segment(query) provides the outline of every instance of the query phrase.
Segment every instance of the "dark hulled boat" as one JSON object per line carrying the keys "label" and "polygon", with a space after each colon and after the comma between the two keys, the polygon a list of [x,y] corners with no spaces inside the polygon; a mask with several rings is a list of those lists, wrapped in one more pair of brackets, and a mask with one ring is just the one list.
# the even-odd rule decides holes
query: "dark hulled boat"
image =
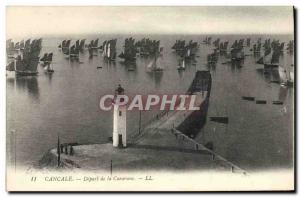
{"label": "dark hulled boat", "polygon": [[122,53],[119,56],[119,58],[123,59],[125,63],[126,62],[134,62],[136,60],[136,56],[137,50],[135,44],[135,39],[131,38],[126,38],[125,41],[124,49]]}
{"label": "dark hulled boat", "polygon": [[219,49],[221,54],[223,54],[227,53],[227,50],[229,42],[227,41],[225,42],[221,42],[220,45],[220,49]]}
{"label": "dark hulled boat", "polygon": [[52,65],[53,53],[45,53],[43,57],[40,59],[40,63],[41,62],[43,63],[41,64],[44,68],[46,72],[51,73],[55,72],[54,71],[52,67]]}
{"label": "dark hulled boat", "polygon": [[187,94],[192,95],[197,95],[195,103],[197,103],[200,108],[200,110],[196,110],[191,112],[184,120],[176,129],[180,131],[186,135],[194,139],[204,126],[206,122],[207,118],[207,113],[209,104],[209,100],[211,88],[212,78],[211,80],[211,75],[209,71],[197,71],[194,79],[187,92]]}
{"label": "dark hulled boat", "polygon": [[135,48],[136,46],[137,51],[141,57],[149,56],[153,56],[161,53],[160,41],[158,40],[152,40],[148,38],[142,38],[144,39],[137,41],[135,44]]}
{"label": "dark hulled boat", "polygon": [[81,51],[84,50],[85,43],[85,39],[81,39],[83,40],[80,40],[79,47],[80,52]]}
{"label": "dark hulled boat", "polygon": [[287,45],[287,50],[290,54],[291,53],[294,51],[294,41],[293,40],[289,41],[289,43]]}
{"label": "dark hulled boat", "polygon": [[211,44],[211,39],[213,38],[209,37],[206,37],[203,41],[204,44],[209,45]]}
{"label": "dark hulled boat", "polygon": [[76,45],[73,45],[70,49],[70,53],[69,54],[70,58],[79,58],[79,50],[80,52],[79,48],[76,48]]}
{"label": "dark hulled boat", "polygon": [[98,37],[97,39],[91,41],[90,45],[91,49],[99,49],[98,43],[99,41]]}
{"label": "dark hulled boat", "polygon": [[70,48],[71,40],[64,40],[61,45],[62,51],[65,55],[69,56],[70,52]]}
{"label": "dark hulled boat", "polygon": [[217,63],[218,59],[218,55],[217,50],[214,50],[214,52],[207,55],[207,63],[209,64],[213,64]]}
{"label": "dark hulled boat", "polygon": [[193,61],[195,58],[197,50],[198,52],[199,47],[198,43],[191,40],[186,44],[186,41],[184,40],[176,40],[175,44],[172,47],[173,50],[175,50],[176,54],[180,56],[180,57],[185,59],[185,61]]}

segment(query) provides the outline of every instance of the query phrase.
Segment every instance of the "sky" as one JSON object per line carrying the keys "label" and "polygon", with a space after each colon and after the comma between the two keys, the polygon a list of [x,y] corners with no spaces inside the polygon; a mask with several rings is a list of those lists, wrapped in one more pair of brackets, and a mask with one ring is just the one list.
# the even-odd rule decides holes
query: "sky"
{"label": "sky", "polygon": [[234,34],[293,34],[293,7],[233,7],[235,6],[219,7],[214,6],[208,7],[129,7],[103,7],[99,6],[81,7],[22,7],[8,6],[6,9],[6,29],[7,37],[23,37],[35,35],[52,35],[75,34],[107,34],[112,33],[117,34],[121,33],[132,34]]}

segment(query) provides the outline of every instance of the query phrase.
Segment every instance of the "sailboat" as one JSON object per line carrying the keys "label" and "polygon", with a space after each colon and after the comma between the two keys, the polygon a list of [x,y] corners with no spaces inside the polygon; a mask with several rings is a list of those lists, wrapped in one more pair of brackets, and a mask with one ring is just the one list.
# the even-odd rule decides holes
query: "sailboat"
{"label": "sailboat", "polygon": [[41,63],[42,61],[42,66],[46,66],[46,65],[51,63],[52,62],[53,54],[54,53],[48,53],[50,54],[46,53],[44,55],[40,60]]}
{"label": "sailboat", "polygon": [[243,48],[235,48],[231,50],[231,60],[234,61],[239,61],[244,59],[244,55]]}
{"label": "sailboat", "polygon": [[61,48],[65,45],[66,41],[67,40],[63,40],[59,45],[58,48]]}
{"label": "sailboat", "polygon": [[92,40],[91,43],[91,48],[94,49],[98,49],[99,47],[98,48],[98,43],[99,39],[97,38],[96,40]]}
{"label": "sailboat", "polygon": [[293,86],[294,82],[294,73],[292,71],[288,71],[282,67],[280,66],[279,65],[278,70],[279,74],[282,87],[283,86]]}
{"label": "sailboat", "polygon": [[247,38],[246,42],[246,46],[249,47],[250,47],[251,39],[252,38]]}
{"label": "sailboat", "polygon": [[276,50],[273,50],[272,52],[271,48],[267,48],[266,50],[265,48],[265,52],[264,56],[259,59],[256,63],[259,64],[264,64],[264,69],[269,69],[278,68],[279,62],[280,51]]}
{"label": "sailboat", "polygon": [[182,63],[180,64],[179,65],[177,69],[178,70],[185,70],[185,59],[182,59]]}
{"label": "sailboat", "polygon": [[47,63],[44,69],[46,72],[47,73],[53,73],[54,71],[54,70],[51,63],[49,63],[51,62]]}
{"label": "sailboat", "polygon": [[92,58],[93,56],[93,49],[91,48],[91,44],[88,45],[89,58]]}
{"label": "sailboat", "polygon": [[163,65],[160,60],[160,57],[157,58],[156,55],[153,60],[148,64],[147,68],[151,70],[152,71],[156,72],[160,72],[164,70],[163,67]]}
{"label": "sailboat", "polygon": [[137,50],[135,44],[135,38],[134,40],[131,36],[131,38],[126,38],[125,41],[124,51],[120,54],[119,53],[119,58],[124,59],[125,62],[134,62],[136,60],[136,56]]}
{"label": "sailboat", "polygon": [[76,48],[74,44],[70,49],[70,53],[69,54],[70,58],[79,58],[79,48]]}
{"label": "sailboat", "polygon": [[62,47],[62,51],[65,55],[69,56],[70,52],[70,46],[71,40],[65,40],[62,42],[61,49]]}
{"label": "sailboat", "polygon": [[290,54],[291,53],[294,51],[294,41],[293,40],[289,41],[289,43],[287,45],[287,50]]}
{"label": "sailboat", "polygon": [[213,64],[217,63],[218,59],[218,54],[216,49],[215,48],[213,53],[207,55],[207,63],[209,64]]}
{"label": "sailboat", "polygon": [[206,37],[204,41],[203,39],[203,43],[207,45],[210,45],[211,43],[211,39],[213,38],[209,37]]}
{"label": "sailboat", "polygon": [[42,39],[35,39],[30,44],[30,40],[26,42],[25,47],[21,54],[17,56],[17,58],[6,67],[6,70],[11,71],[15,71],[16,75],[28,76],[29,75],[37,75],[38,71],[37,72],[37,68],[39,61],[39,56],[41,48],[41,45]]}
{"label": "sailboat", "polygon": [[172,46],[172,49],[174,49],[176,53],[183,53],[181,52],[185,50],[185,40],[176,40],[175,44]]}
{"label": "sailboat", "polygon": [[79,45],[79,49],[80,51],[84,50],[85,40],[86,39],[82,39],[82,41],[81,39]]}
{"label": "sailboat", "polygon": [[219,38],[217,39],[213,42],[213,43],[216,48],[219,49],[220,42],[220,38]]}
{"label": "sailboat", "polygon": [[229,43],[227,40],[226,42],[222,42],[220,45],[220,53],[226,53],[227,51],[228,43]]}
{"label": "sailboat", "polygon": [[264,62],[264,69],[267,69],[278,68],[279,63],[279,59],[280,53],[277,51],[273,51],[273,52],[266,56],[265,55]]}
{"label": "sailboat", "polygon": [[111,43],[108,43],[107,47],[106,51],[107,49],[107,54],[106,52],[107,55],[108,60],[111,56],[110,51],[111,51],[110,44]]}
{"label": "sailboat", "polygon": [[279,65],[278,73],[279,71],[280,80],[283,85],[287,80],[287,74],[285,69],[280,66]]}
{"label": "sailboat", "polygon": [[15,58],[15,45],[13,41],[11,40],[13,39],[10,39],[6,41],[6,49],[7,57],[10,58]]}
{"label": "sailboat", "polygon": [[80,50],[80,40],[76,40],[75,45],[76,50]]}
{"label": "sailboat", "polygon": [[25,44],[23,39],[20,43],[20,50],[24,50]]}
{"label": "sailboat", "polygon": [[116,57],[116,45],[117,39],[113,39],[111,40],[105,41],[103,47],[103,51],[102,56],[107,60],[111,61],[115,61]]}
{"label": "sailboat", "polygon": [[15,45],[15,50],[20,50],[20,43],[18,41]]}

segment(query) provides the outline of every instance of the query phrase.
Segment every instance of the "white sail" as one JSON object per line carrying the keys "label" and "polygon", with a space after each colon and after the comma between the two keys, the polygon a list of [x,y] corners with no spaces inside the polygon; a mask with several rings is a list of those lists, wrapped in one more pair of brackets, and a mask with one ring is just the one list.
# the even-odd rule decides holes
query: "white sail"
{"label": "white sail", "polygon": [[147,66],[147,68],[151,69],[152,67],[153,69],[154,60],[150,62]]}
{"label": "white sail", "polygon": [[106,55],[106,43],[103,48],[103,52],[102,56],[105,57]]}
{"label": "white sail", "polygon": [[47,71],[53,70],[52,65],[50,64],[46,64],[48,65],[44,67],[44,70]]}
{"label": "white sail", "polygon": [[188,49],[187,54],[189,57],[190,55],[190,49]]}
{"label": "white sail", "polygon": [[163,69],[164,68],[163,63],[164,62],[162,62],[160,57],[159,56],[156,60],[156,68]]}
{"label": "white sail", "polygon": [[110,42],[108,45],[107,53],[107,57],[110,58]]}
{"label": "white sail", "polygon": [[293,82],[294,82],[294,72],[290,71],[289,74],[290,72],[290,81]]}
{"label": "white sail", "polygon": [[287,81],[287,77],[285,69],[280,66],[279,66],[278,70],[281,82],[286,82]]}

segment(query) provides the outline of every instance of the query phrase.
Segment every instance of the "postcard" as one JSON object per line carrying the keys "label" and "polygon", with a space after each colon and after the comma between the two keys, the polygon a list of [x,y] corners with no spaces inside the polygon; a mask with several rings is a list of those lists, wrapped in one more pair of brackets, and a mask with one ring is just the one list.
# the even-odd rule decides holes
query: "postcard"
{"label": "postcard", "polygon": [[131,6],[6,6],[6,15],[6,185],[7,191],[122,191],[126,192],[146,191],[150,192],[161,191],[294,191],[295,153],[294,107],[295,103],[294,12],[293,6]]}

